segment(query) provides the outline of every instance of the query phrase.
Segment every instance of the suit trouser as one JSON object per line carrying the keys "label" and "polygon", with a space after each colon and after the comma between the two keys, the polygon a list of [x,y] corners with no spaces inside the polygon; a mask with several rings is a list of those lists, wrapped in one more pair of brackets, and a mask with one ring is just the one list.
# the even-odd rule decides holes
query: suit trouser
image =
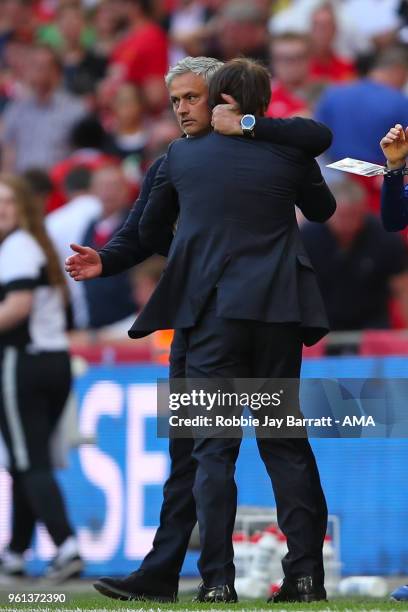
{"label": "suit trouser", "polygon": [[[163,494],[163,501],[160,514],[160,523],[155,535],[152,548],[143,561],[139,569],[151,576],[161,577],[165,582],[176,586],[186,553],[191,533],[197,521],[195,501],[192,490],[195,479],[196,462],[192,455],[194,439],[175,438],[169,440],[170,468],[169,476],[164,485]],[[185,347],[184,338],[182,332],[176,332],[171,350],[170,361],[170,378],[185,378]]]}
{"label": "suit trouser", "polygon": [[[212,299],[196,327],[184,332],[187,345],[186,372],[187,378],[299,378],[300,374],[302,346],[297,325],[267,324],[245,320],[224,319],[216,316],[214,299]],[[322,551],[327,525],[327,508],[314,455],[307,439],[297,438],[257,438],[258,449],[272,482],[277,508],[278,524],[287,538],[288,552],[282,563],[286,578],[293,578],[312,575],[318,583],[323,584],[324,578]],[[237,501],[237,492],[234,478],[235,466],[241,439],[200,438],[195,441],[193,455],[197,462],[196,477],[193,490],[196,502],[202,552],[199,561],[200,572],[206,585],[211,586],[233,583],[235,575],[232,540]]]}

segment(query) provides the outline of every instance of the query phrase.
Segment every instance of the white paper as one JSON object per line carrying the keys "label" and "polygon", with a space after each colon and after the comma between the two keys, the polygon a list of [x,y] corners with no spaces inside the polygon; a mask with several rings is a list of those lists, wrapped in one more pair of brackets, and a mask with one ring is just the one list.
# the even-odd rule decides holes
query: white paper
{"label": "white paper", "polygon": [[328,168],[330,168],[350,173],[368,177],[382,175],[386,174],[386,169],[380,165],[351,158],[345,158],[334,163],[327,165]]}

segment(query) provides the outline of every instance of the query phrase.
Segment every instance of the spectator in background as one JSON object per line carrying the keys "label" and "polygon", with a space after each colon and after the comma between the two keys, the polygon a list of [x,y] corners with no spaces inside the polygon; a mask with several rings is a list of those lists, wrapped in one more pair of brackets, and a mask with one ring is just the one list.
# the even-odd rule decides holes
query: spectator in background
{"label": "spectator in background", "polygon": [[[139,312],[145,306],[159,283],[167,260],[159,256],[153,256],[135,268],[132,277],[132,284],[134,288],[134,298],[139,306]],[[174,335],[174,330],[159,330],[147,337],[143,339],[150,348],[152,361],[158,363],[165,365],[169,363],[171,345]]]}
{"label": "spectator in background", "polygon": [[0,6],[0,67],[4,61],[4,53],[7,43],[12,39],[18,39],[27,43],[32,42],[33,36],[33,24],[34,22],[32,12],[31,3],[26,0],[2,0]]}
{"label": "spectator in background", "polygon": [[2,369],[0,401],[0,431],[7,447],[9,458],[8,468],[12,481],[12,531],[10,540],[0,559],[0,574],[7,579],[25,575],[25,553],[29,550],[36,523],[43,523],[56,547],[56,556],[46,570],[47,579],[59,582],[78,575],[83,567],[77,540],[68,516],[60,487],[53,473],[53,460],[50,443],[69,396],[71,385],[70,359],[65,331],[65,279],[43,224],[42,212],[38,209],[27,184],[21,177],[0,176],[0,278],[2,297],[0,312],[0,338]]}
{"label": "spectator in background", "polygon": [[78,6],[70,4],[66,4],[61,6],[58,10],[57,15],[57,27],[62,38],[61,55],[65,88],[73,94],[78,95],[85,95],[93,92],[96,86],[96,82],[105,76],[107,61],[102,57],[97,55],[91,50],[85,47],[82,37],[85,25],[83,10]]}
{"label": "spectator in background", "polygon": [[27,69],[27,83],[30,87],[31,93],[26,99],[10,102],[6,108],[3,118],[2,153],[2,169],[11,172],[16,171],[21,172],[33,166],[45,168],[49,168],[58,161],[63,159],[69,154],[69,134],[72,127],[85,113],[83,104],[60,89],[61,79],[61,67],[58,58],[52,49],[38,44],[31,51]]}
{"label": "spectator in background", "polygon": [[321,98],[316,111],[316,118],[324,123],[332,130],[334,137],[332,145],[328,152],[330,159],[335,161],[347,157],[351,157],[372,162],[383,162],[379,142],[390,126],[399,122],[408,125],[408,100],[402,89],[408,80],[408,51],[402,47],[392,47],[379,54],[375,59],[366,79],[359,79],[349,84],[336,85],[328,88]]}
{"label": "spectator in background", "polygon": [[[68,172],[64,179],[64,191],[67,195],[68,203],[46,216],[46,227],[59,258],[60,264],[64,265],[66,259],[70,254],[70,244],[80,241],[91,223],[102,214],[102,206],[100,200],[90,192],[92,173],[87,166],[74,166]],[[78,328],[86,328],[89,323],[89,317],[85,294],[83,285],[74,281],[69,276],[68,283],[73,327]]]}
{"label": "spectator in background", "polygon": [[128,81],[140,87],[148,111],[153,113],[161,110],[168,104],[168,98],[164,82],[164,76],[168,67],[168,52],[167,39],[163,30],[150,17],[151,4],[149,0],[114,0],[118,18],[124,19],[128,25],[128,33],[114,48],[110,58],[110,64],[109,83],[114,87],[124,81]]}
{"label": "spectator in background", "polygon": [[[342,56],[353,60],[358,53],[367,53],[373,50],[373,46],[368,36],[362,33],[360,27],[361,23],[365,18],[364,13],[361,19],[353,20],[350,15],[346,13],[346,8],[347,2],[340,2],[337,0],[331,0],[331,4],[336,14],[337,28],[335,43],[336,52]],[[269,31],[274,36],[290,31],[296,32],[304,34],[310,34],[312,19],[313,12],[328,1],[326,0],[294,0],[290,5],[272,17],[269,22]],[[381,0],[375,3],[381,5]]]}
{"label": "spectator in background", "polygon": [[146,149],[146,165],[149,166],[160,156],[165,154],[171,142],[181,136],[180,128],[172,113],[164,116],[158,121],[154,122],[149,131],[149,140]]}
{"label": "spectator in background", "polygon": [[107,154],[120,158],[123,162],[123,166],[126,177],[137,192],[142,181],[146,146],[149,135],[144,125],[143,106],[139,90],[136,86],[126,82],[120,86],[114,98],[113,105],[113,128],[109,135],[104,149]]}
{"label": "spectator in background", "polygon": [[66,203],[69,197],[64,190],[64,184],[66,176],[73,168],[86,166],[88,169],[94,170],[102,165],[112,161],[112,157],[103,152],[106,142],[106,134],[98,118],[93,115],[87,115],[74,125],[70,133],[69,142],[72,153],[62,161],[53,166],[50,172],[50,176],[54,187],[53,191],[47,203],[47,212],[54,210]]}
{"label": "spectator in background", "polygon": [[270,46],[271,58],[271,66],[273,77],[271,85],[272,97],[266,115],[272,117],[288,118],[294,115],[300,115],[307,116],[311,114],[308,98],[310,86],[311,56],[311,44],[308,36],[293,32],[288,32],[273,38]]}
{"label": "spectator in background", "polygon": [[[53,4],[52,10],[48,19],[40,18],[38,20],[37,38],[38,42],[48,45],[58,51],[62,49],[63,45],[63,36],[58,26],[58,11],[66,7],[71,7],[81,9],[82,3],[81,5],[81,0],[58,0],[56,3],[55,0],[48,0],[48,8],[51,8],[51,1]],[[81,33],[81,43],[85,48],[89,48],[94,44],[95,36],[92,28],[86,23]]]}
{"label": "spectator in background", "polygon": [[206,31],[205,26],[210,16],[210,12],[203,1],[199,0],[180,0],[176,9],[170,16],[169,29],[169,35],[171,44],[170,51],[170,66],[174,65],[185,56],[202,56],[205,49],[204,42]]}
{"label": "spectator in background", "polygon": [[44,216],[46,209],[48,200],[53,190],[53,185],[48,173],[40,168],[30,168],[23,173],[23,176],[31,188],[32,194],[38,208]]}
{"label": "spectator in background", "polygon": [[310,74],[313,78],[317,78],[329,81],[344,81],[352,79],[356,76],[355,69],[352,61],[338,55],[334,48],[337,31],[337,24],[335,11],[331,2],[326,2],[315,10],[312,15],[310,36],[311,36],[312,53],[310,70]]}
{"label": "spectator in background", "polygon": [[101,0],[97,6],[92,20],[92,24],[94,29],[96,38],[93,47],[93,51],[100,57],[108,59],[118,41],[118,31],[115,13],[114,0]]}
{"label": "spectator in background", "polygon": [[27,67],[29,60],[31,46],[16,36],[7,41],[4,48],[3,59],[0,75],[0,97],[1,106],[0,111],[2,112],[9,101],[23,98],[27,94],[26,75]]}
{"label": "spectator in background", "polygon": [[[145,306],[156,288],[165,267],[166,258],[158,255],[154,255],[133,269],[129,276],[132,294],[139,311]],[[128,337],[128,331],[137,317],[137,311],[123,319],[109,325],[88,332],[84,330],[71,332],[70,337],[74,344],[106,343],[124,346],[129,343],[134,348],[134,342]],[[150,352],[150,359],[168,366],[170,347],[173,337],[173,330],[160,330],[154,334],[138,340],[138,349],[142,346]],[[73,281],[76,285],[80,284]]]}
{"label": "spectator in background", "polygon": [[[107,165],[95,171],[92,180],[92,191],[102,204],[102,211],[98,219],[90,223],[79,243],[100,250],[117,232],[122,226],[128,215],[130,202],[128,186],[121,168],[117,165]],[[93,279],[84,285],[89,315],[89,326],[94,329],[109,325],[127,317],[135,312],[136,306],[132,296],[132,292],[127,271],[114,276],[100,279]]]}
{"label": "spectator in background", "polygon": [[218,25],[215,36],[209,43],[206,54],[226,61],[243,55],[268,63],[268,39],[265,15],[255,2],[247,2],[240,0],[229,0],[221,10],[217,19]]}
{"label": "spectator in background", "polygon": [[398,14],[398,10],[399,0],[347,0],[343,5],[342,9],[345,17],[349,23],[353,23],[357,24],[358,30],[358,35],[363,39],[368,39],[375,50],[380,50],[385,48],[398,42],[397,34],[402,22]]}
{"label": "spectator in background", "polygon": [[408,325],[408,255],[406,246],[401,236],[384,232],[379,220],[368,212],[365,193],[361,186],[352,181],[344,181],[332,185],[331,189],[337,202],[337,210],[331,219],[325,224],[305,223],[301,229],[303,242],[316,271],[332,330],[386,329],[390,327],[389,304],[393,295],[398,301],[403,316]]}

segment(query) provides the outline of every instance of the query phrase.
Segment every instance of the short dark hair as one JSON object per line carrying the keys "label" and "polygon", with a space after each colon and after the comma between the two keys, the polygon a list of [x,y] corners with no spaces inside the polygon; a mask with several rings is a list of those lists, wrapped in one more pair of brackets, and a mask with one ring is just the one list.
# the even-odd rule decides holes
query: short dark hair
{"label": "short dark hair", "polygon": [[102,125],[97,116],[93,115],[87,115],[75,123],[71,130],[69,137],[70,145],[75,149],[90,148],[100,150],[103,148],[106,138],[106,134]]}
{"label": "short dark hair", "polygon": [[231,95],[237,102],[243,114],[264,114],[269,104],[271,96],[270,75],[267,69],[262,65],[256,61],[244,58],[239,58],[230,61],[218,70],[212,78],[209,87],[209,104],[210,108],[214,108],[218,104],[226,103],[221,96],[222,93]]}
{"label": "short dark hair", "polygon": [[408,69],[408,55],[407,46],[402,44],[398,44],[383,50],[373,57],[373,61],[370,70],[379,69],[387,69],[391,67],[400,66]]}
{"label": "short dark hair", "polygon": [[87,167],[83,165],[78,165],[71,169],[66,176],[63,182],[63,188],[69,197],[77,192],[83,191],[87,191],[90,189],[92,174],[91,170]]}
{"label": "short dark hair", "polygon": [[31,167],[24,172],[22,176],[29,183],[34,194],[40,196],[44,197],[49,195],[52,191],[54,186],[48,174],[44,169],[37,167]]}
{"label": "short dark hair", "polygon": [[124,0],[130,4],[137,5],[143,12],[145,14],[149,16],[152,14],[153,10],[152,1],[150,0]]}

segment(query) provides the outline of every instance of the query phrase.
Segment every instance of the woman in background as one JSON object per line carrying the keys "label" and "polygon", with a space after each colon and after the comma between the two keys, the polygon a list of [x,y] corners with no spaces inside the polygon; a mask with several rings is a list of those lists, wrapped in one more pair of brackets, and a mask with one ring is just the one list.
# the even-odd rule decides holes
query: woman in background
{"label": "woman in background", "polygon": [[0,560],[0,574],[10,576],[24,576],[24,552],[29,548],[36,522],[44,524],[57,548],[57,554],[47,569],[46,577],[58,582],[78,574],[83,567],[74,533],[68,519],[61,492],[53,473],[49,443],[70,392],[71,382],[70,360],[65,332],[65,281],[54,249],[44,229],[42,212],[38,207],[27,183],[21,177],[0,176],[0,409],[0,428],[9,456],[9,471],[12,478],[12,532],[11,539]]}

